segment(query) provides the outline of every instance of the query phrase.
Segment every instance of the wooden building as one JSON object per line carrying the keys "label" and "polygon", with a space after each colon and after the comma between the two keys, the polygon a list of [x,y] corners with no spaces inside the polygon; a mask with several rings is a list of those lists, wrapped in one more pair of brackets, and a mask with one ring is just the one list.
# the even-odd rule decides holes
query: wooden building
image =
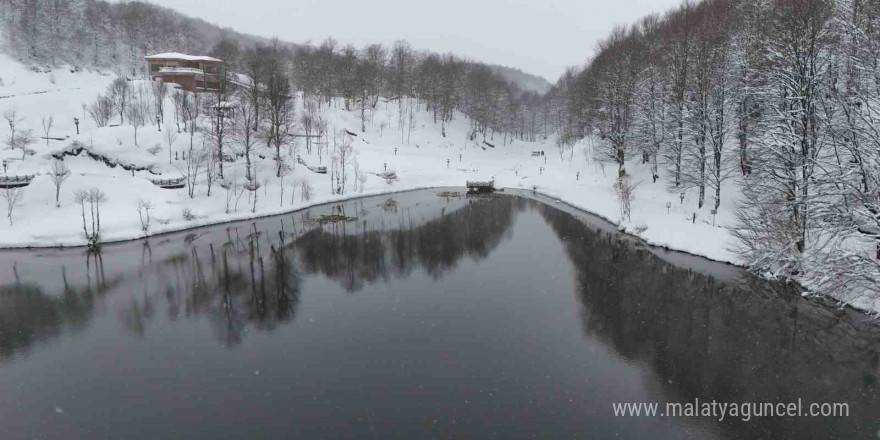
{"label": "wooden building", "polygon": [[222,70],[223,60],[207,56],[196,56],[179,53],[160,53],[162,54],[150,55],[145,57],[149,67],[149,75],[152,80],[160,80],[165,82],[178,84],[186,90],[195,92],[217,90],[219,86],[219,80]]}

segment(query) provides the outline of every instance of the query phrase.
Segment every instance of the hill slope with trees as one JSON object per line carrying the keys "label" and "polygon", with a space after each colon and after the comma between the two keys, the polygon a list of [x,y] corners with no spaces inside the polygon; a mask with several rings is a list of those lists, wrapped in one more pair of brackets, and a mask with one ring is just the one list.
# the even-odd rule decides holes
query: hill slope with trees
{"label": "hill slope with trees", "polygon": [[642,185],[663,185],[673,194],[688,195],[696,215],[723,208],[722,200],[742,194],[731,229],[735,248],[752,270],[763,275],[798,279],[815,291],[845,296],[852,301],[880,296],[880,110],[880,3],[860,0],[708,0],[688,3],[665,14],[645,17],[632,25],[617,27],[600,45],[590,64],[568,72],[547,96],[556,112],[555,125],[561,144],[576,145],[585,138],[594,142],[598,159],[614,164],[622,182],[637,168],[648,168],[652,177]]}

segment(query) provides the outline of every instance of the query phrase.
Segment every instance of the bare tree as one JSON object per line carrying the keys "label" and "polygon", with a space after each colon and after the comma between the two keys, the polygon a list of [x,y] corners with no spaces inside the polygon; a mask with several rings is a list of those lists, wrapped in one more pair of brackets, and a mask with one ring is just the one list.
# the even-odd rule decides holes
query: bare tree
{"label": "bare tree", "polygon": [[387,50],[380,44],[369,44],[362,52],[364,67],[364,76],[363,81],[364,89],[368,99],[367,105],[371,108],[375,108],[378,102],[380,94],[382,90],[382,74],[385,70],[388,56]]}
{"label": "bare tree", "polygon": [[135,146],[138,146],[138,140],[137,136],[139,128],[147,124],[150,115],[149,108],[149,104],[142,94],[135,94],[129,102],[126,112],[130,123],[134,130],[134,140]]}
{"label": "bare tree", "polygon": [[303,201],[310,201],[312,194],[312,187],[307,180],[304,179],[300,181],[301,199]]}
{"label": "bare tree", "polygon": [[54,123],[54,117],[52,116],[47,117],[43,116],[41,119],[41,124],[45,137],[47,148],[49,144],[50,133]]}
{"label": "bare tree", "polygon": [[614,189],[618,199],[621,216],[621,220],[625,219],[629,222],[631,219],[632,202],[635,200],[635,194],[636,190],[639,185],[637,182],[634,182],[631,176],[625,174],[619,176],[614,186]]}
{"label": "bare tree", "polygon": [[166,142],[168,146],[169,156],[169,164],[173,163],[172,162],[172,152],[174,143],[177,138],[177,131],[166,128],[164,137]]}
{"label": "bare tree", "polygon": [[99,189],[94,187],[89,189],[81,189],[76,192],[74,198],[75,202],[81,206],[81,213],[84,236],[87,241],[89,248],[96,249],[100,241],[100,231],[101,227],[100,216],[100,208],[107,200],[107,196]]}
{"label": "bare tree", "polygon": [[238,179],[238,174],[235,172],[233,172],[231,178],[228,177],[220,181],[219,186],[226,191],[225,210],[227,214],[230,212],[230,205],[233,198],[237,195],[239,186]]}
{"label": "bare tree", "polygon": [[249,192],[253,198],[252,201],[252,213],[255,213],[257,205],[258,193],[258,189],[262,186],[259,182],[257,178],[257,171],[256,166],[253,172],[253,179],[245,182],[243,186],[245,190]]}
{"label": "bare tree", "polygon": [[210,149],[206,148],[196,149],[191,142],[189,150],[184,152],[185,169],[181,171],[181,174],[185,176],[187,185],[187,191],[190,198],[194,198],[198,175],[201,169],[210,158]]}
{"label": "bare tree", "polygon": [[609,140],[609,148],[602,149],[602,155],[613,160],[618,166],[618,175],[625,175],[627,154],[633,147],[630,137],[635,109],[634,101],[638,80],[638,74],[641,69],[642,49],[639,29],[616,28],[608,39],[600,45],[600,52],[591,66],[596,76],[605,86],[597,88],[597,100],[600,106],[599,111],[598,125],[601,135]]}
{"label": "bare tree", "polygon": [[318,150],[319,164],[321,161],[323,156],[321,155],[322,145],[325,149],[329,149],[327,135],[328,125],[327,120],[323,117],[319,116],[314,123],[314,128],[313,132],[318,144]]}
{"label": "bare tree", "polygon": [[113,103],[111,99],[99,94],[95,101],[87,107],[88,113],[98,127],[104,127],[108,125],[113,113]]}
{"label": "bare tree", "polygon": [[412,74],[414,70],[413,66],[415,59],[413,51],[408,42],[399,40],[393,44],[390,57],[390,77],[389,81],[392,95],[398,98],[399,107],[402,108],[403,104],[403,97],[411,93]]}
{"label": "bare tree", "polygon": [[3,189],[2,196],[6,200],[7,206],[7,216],[11,227],[13,224],[13,212],[15,208],[20,202],[23,195],[23,188],[7,187]]}
{"label": "bare tree", "polygon": [[10,131],[9,137],[7,141],[7,145],[11,148],[14,148],[16,135],[18,130],[20,126],[24,121],[23,117],[19,116],[17,109],[18,108],[12,107],[5,110],[2,115],[8,126]]}
{"label": "bare tree", "polygon": [[650,163],[653,182],[659,180],[659,158],[662,146],[666,140],[668,115],[665,103],[668,83],[663,67],[663,53],[660,46],[660,21],[658,15],[651,15],[642,20],[641,24],[645,50],[645,60],[637,91],[636,105],[638,111],[634,119],[635,139],[642,147],[642,163]]}
{"label": "bare tree", "polygon": [[216,89],[207,96],[211,111],[206,112],[211,120],[211,129],[207,134],[214,150],[219,168],[218,176],[222,179],[224,175],[224,163],[227,155],[224,149],[229,133],[230,117],[227,113],[233,105],[229,102],[233,92],[233,88],[230,78],[229,65],[234,62],[238,55],[238,46],[227,40],[223,39],[215,45],[212,53],[225,61],[220,64],[219,70],[216,75]]}
{"label": "bare tree", "polygon": [[714,209],[718,211],[721,201],[722,183],[730,177],[732,169],[729,164],[730,155],[726,154],[725,147],[727,145],[733,119],[730,114],[730,108],[736,91],[731,87],[735,80],[730,64],[731,60],[731,45],[729,31],[730,24],[722,16],[715,16],[708,19],[713,30],[709,37],[713,46],[710,63],[712,87],[708,97],[709,122],[707,126],[708,139],[711,150],[711,159],[708,163],[709,177],[707,181],[707,187],[714,189]]}
{"label": "bare tree", "polygon": [[417,127],[415,111],[414,112],[411,108],[408,114],[407,125],[407,143],[410,143],[410,140],[412,132]]}
{"label": "bare tree", "polygon": [[740,250],[753,268],[782,276],[792,276],[813,265],[813,257],[823,261],[828,257],[821,251],[840,247],[836,241],[845,237],[833,194],[838,193],[839,177],[826,171],[837,168],[837,160],[825,128],[829,123],[827,115],[819,112],[828,96],[820,87],[833,78],[830,68],[833,43],[831,5],[825,2],[810,0],[779,0],[764,12],[770,18],[766,34],[768,51],[767,81],[761,93],[772,113],[760,142],[761,148],[755,149],[752,174],[747,177],[743,200],[738,212],[739,227],[735,234],[740,242]]}
{"label": "bare tree", "polygon": [[305,100],[301,117],[300,118],[300,124],[304,132],[307,153],[311,154],[311,146],[312,142],[311,140],[316,130],[317,120],[319,119],[318,110],[318,104],[315,99],[310,98]]}
{"label": "bare tree", "polygon": [[167,96],[168,92],[168,84],[161,80],[151,82],[151,90],[155,101],[156,107],[156,113],[159,117],[159,123],[164,124],[164,108],[165,100]]}
{"label": "bare tree", "polygon": [[16,108],[10,108],[3,113],[3,117],[6,121],[10,132],[6,142],[8,148],[13,150],[18,149],[22,149],[22,161],[26,156],[28,147],[36,141],[34,137],[32,129],[21,129],[20,126],[24,122],[24,118],[19,116]]}
{"label": "bare tree", "polygon": [[181,102],[182,108],[181,108],[185,126],[188,122],[188,129],[190,144],[189,149],[193,151],[194,137],[198,129],[198,120],[200,113],[201,101],[200,94],[196,93],[191,94],[185,91],[182,94]]}
{"label": "bare tree", "polygon": [[71,172],[65,163],[61,160],[55,160],[52,166],[49,170],[49,175],[56,189],[56,207],[60,207],[60,191],[63,184],[70,176]]}
{"label": "bare tree", "polygon": [[253,178],[252,153],[258,146],[258,140],[259,134],[256,129],[252,128],[256,124],[257,112],[257,108],[251,99],[247,91],[240,91],[237,97],[238,107],[238,112],[237,116],[233,121],[232,134],[233,140],[243,149],[246,163],[245,174],[245,179],[250,182]]}
{"label": "bare tree", "polygon": [[224,150],[225,144],[228,140],[231,122],[226,115],[226,109],[230,107],[228,102],[219,100],[220,94],[214,94],[208,113],[210,116],[211,124],[203,130],[205,137],[214,151],[213,155],[216,159],[219,166],[219,177],[223,179],[223,165],[228,154]]}
{"label": "bare tree", "polygon": [[678,188],[682,182],[682,157],[685,150],[685,125],[687,117],[687,92],[692,73],[690,69],[692,61],[695,36],[696,18],[695,7],[693,3],[684,3],[681,8],[669,17],[665,42],[669,60],[668,69],[670,77],[669,117],[672,125],[672,136],[667,137],[666,156],[673,177],[672,186]]}
{"label": "bare tree", "polygon": [[24,160],[27,155],[29,146],[36,142],[36,138],[33,134],[33,130],[29,129],[20,130],[15,140],[15,146],[12,148],[17,148],[22,150],[22,160]]}
{"label": "bare tree", "polygon": [[152,223],[152,217],[151,212],[154,208],[151,202],[143,199],[139,199],[137,203],[137,210],[142,232],[146,238],[148,234]]}
{"label": "bare tree", "polygon": [[184,130],[186,130],[186,109],[189,104],[189,93],[183,89],[173,89],[171,93],[172,103],[174,107],[175,123],[179,132],[180,130],[180,122],[184,121]]}
{"label": "bare tree", "polygon": [[120,118],[120,124],[124,124],[124,118],[128,104],[131,99],[131,87],[125,78],[116,78],[110,85],[108,91],[108,96],[113,104],[113,106]]}
{"label": "bare tree", "polygon": [[210,197],[213,183],[217,176],[217,163],[222,161],[217,152],[209,145],[204,143],[202,147],[205,158],[205,180],[207,188],[207,196]]}
{"label": "bare tree", "polygon": [[294,113],[294,96],[281,56],[280,43],[275,39],[271,48],[272,56],[268,57],[266,64],[266,83],[263,95],[265,101],[264,108],[266,113],[267,131],[266,135],[268,144],[275,149],[276,177],[280,177],[282,161],[281,148],[290,144],[293,140],[296,128],[296,119]]}
{"label": "bare tree", "polygon": [[279,206],[283,207],[284,195],[284,176],[292,174],[293,170],[292,167],[285,162],[282,162],[281,167],[279,179],[280,193],[280,204]]}
{"label": "bare tree", "polygon": [[351,167],[354,153],[351,136],[346,134],[341,145],[336,149],[333,161],[336,179],[336,194],[344,194],[348,175],[348,169]]}
{"label": "bare tree", "polygon": [[5,110],[2,116],[6,121],[9,128],[9,136],[6,142],[8,148],[13,150],[18,149],[22,149],[22,160],[26,157],[27,147],[34,142],[33,133],[31,129],[21,129],[20,126],[24,122],[24,118],[19,115],[15,107]]}
{"label": "bare tree", "polygon": [[243,88],[242,91],[246,96],[242,101],[249,100],[254,114],[252,122],[254,131],[258,130],[258,126],[260,119],[260,111],[262,104],[262,89],[261,84],[265,84],[267,59],[271,56],[269,49],[259,43],[255,48],[247,52],[244,57],[245,69],[251,81],[250,87]]}

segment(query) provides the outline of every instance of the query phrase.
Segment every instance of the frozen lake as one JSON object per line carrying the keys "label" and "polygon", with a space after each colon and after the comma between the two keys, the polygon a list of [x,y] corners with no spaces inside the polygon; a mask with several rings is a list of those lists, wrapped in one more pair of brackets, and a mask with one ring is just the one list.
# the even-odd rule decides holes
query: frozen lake
{"label": "frozen lake", "polygon": [[[417,191],[359,199],[270,218],[191,230],[141,241],[105,246],[99,256],[80,249],[0,251],[0,439],[425,439],[432,438],[642,439],[874,439],[880,437],[880,327],[862,315],[805,300],[779,286],[752,279],[736,268],[685,255],[641,246],[590,215],[522,193],[469,198],[450,189]],[[695,400],[742,403],[847,403],[848,417],[689,417],[615,417],[614,403],[687,403]]]}

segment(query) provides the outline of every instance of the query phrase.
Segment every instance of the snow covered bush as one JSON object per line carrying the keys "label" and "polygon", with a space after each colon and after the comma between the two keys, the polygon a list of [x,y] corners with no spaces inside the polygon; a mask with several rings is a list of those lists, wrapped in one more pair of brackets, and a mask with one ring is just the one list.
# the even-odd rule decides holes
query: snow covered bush
{"label": "snow covered bush", "polygon": [[196,219],[198,217],[194,214],[193,214],[190,208],[183,208],[182,211],[182,216],[184,220],[188,221],[192,221]]}
{"label": "snow covered bush", "polygon": [[388,185],[392,185],[394,182],[398,180],[398,178],[395,170],[391,169],[380,175],[386,182]]}

